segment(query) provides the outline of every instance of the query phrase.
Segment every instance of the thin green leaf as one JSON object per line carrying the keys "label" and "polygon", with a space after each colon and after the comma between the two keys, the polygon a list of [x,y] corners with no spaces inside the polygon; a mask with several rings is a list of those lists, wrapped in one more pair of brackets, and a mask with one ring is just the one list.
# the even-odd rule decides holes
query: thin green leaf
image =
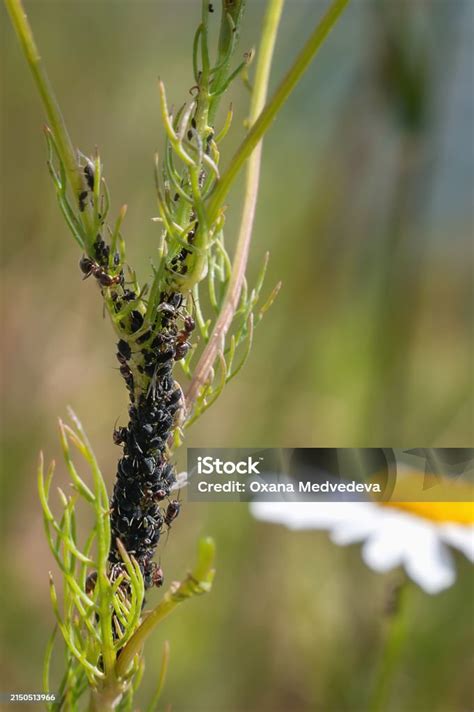
{"label": "thin green leaf", "polygon": [[165,641],[163,645],[163,651],[157,687],[149,704],[146,709],[146,712],[156,712],[159,700],[161,696],[164,686],[169,665],[170,653],[169,641]]}

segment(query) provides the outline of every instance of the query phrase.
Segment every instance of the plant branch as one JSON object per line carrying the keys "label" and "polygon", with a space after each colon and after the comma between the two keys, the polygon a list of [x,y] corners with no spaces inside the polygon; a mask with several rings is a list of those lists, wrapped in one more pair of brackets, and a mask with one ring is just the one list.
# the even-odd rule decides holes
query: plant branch
{"label": "plant branch", "polygon": [[397,592],[396,608],[392,614],[377,673],[374,688],[368,706],[369,712],[382,712],[387,709],[392,685],[400,658],[403,646],[406,641],[408,629],[407,612],[407,598],[410,588],[409,582],[405,580]]}
{"label": "plant branch", "polygon": [[229,328],[239,300],[244,279],[254,218],[261,159],[261,140],[273,120],[303,75],[349,1],[350,0],[334,0],[317,26],[272,97],[264,108],[268,85],[268,77],[281,7],[281,3],[276,0],[269,0],[262,37],[262,46],[257,67],[250,122],[252,127],[234,156],[228,169],[216,186],[209,208],[209,220],[214,220],[238,172],[248,158],[254,153],[247,171],[245,198],[241,224],[231,277],[225,301],[208,343],[195,369],[192,381],[186,395],[186,409],[189,414],[202,386],[208,379],[223,340]]}
{"label": "plant branch", "polygon": [[166,593],[162,600],[144,619],[139,627],[122,650],[116,663],[116,678],[124,677],[135,656],[141,652],[146,639],[159,622],[172,612],[182,601],[195,595],[210,591],[214,574],[215,545],[212,539],[206,538],[199,541],[198,561],[194,570],[177,586]]}
{"label": "plant branch", "polygon": [[227,170],[222,176],[211,199],[209,207],[209,221],[212,222],[216,217],[224,201],[235,178],[244,164],[260,141],[273,120],[288,98],[304,74],[350,0],[334,0],[316,27],[290,69],[279,85],[271,99],[265,107],[236,152]]}
{"label": "plant branch", "polygon": [[77,195],[82,191],[83,187],[82,177],[77,169],[77,163],[73,145],[67,131],[63,117],[40,57],[27,16],[23,8],[21,0],[5,0],[7,9],[32,73],[43,102],[51,129],[56,141],[59,155],[65,166],[70,183]]}
{"label": "plant branch", "polygon": [[[229,328],[239,301],[247,264],[256,206],[260,173],[262,145],[260,141],[249,160],[247,171],[244,204],[233,268],[225,301],[208,343],[196,367],[193,378],[186,396],[186,408],[189,413],[200,389],[207,379],[223,340]],[[265,105],[273,53],[284,0],[269,0],[263,27],[261,45],[256,71],[255,85],[251,102],[249,122],[252,126]]]}

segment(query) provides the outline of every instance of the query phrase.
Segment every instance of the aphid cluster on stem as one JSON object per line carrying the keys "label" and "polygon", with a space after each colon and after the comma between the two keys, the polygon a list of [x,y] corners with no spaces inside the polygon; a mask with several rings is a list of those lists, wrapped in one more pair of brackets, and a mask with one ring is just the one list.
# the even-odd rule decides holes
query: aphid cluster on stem
{"label": "aphid cluster on stem", "polygon": [[[146,321],[142,304],[142,291],[126,288],[122,269],[117,275],[110,266],[110,248],[98,233],[93,246],[92,256],[84,255],[79,262],[84,279],[92,275],[102,288],[111,288],[109,293],[119,333],[116,356],[119,364],[119,370],[129,393],[129,425],[114,428],[113,442],[123,448],[123,454],[118,463],[116,480],[110,505],[112,542],[109,556],[111,580],[125,572],[121,555],[117,547],[117,539],[121,542],[129,554],[136,558],[144,578],[145,588],[162,585],[164,579],[162,569],[153,560],[163,528],[170,528],[179,513],[180,505],[177,500],[168,501],[176,479],[168,444],[182,405],[182,389],[173,377],[173,367],[176,361],[185,357],[190,348],[189,338],[195,327],[194,320],[185,308],[183,294],[175,291],[161,292],[154,319]],[[84,173],[88,188],[93,191],[94,175],[87,163]],[[118,266],[119,260],[114,259],[114,264]]]}
{"label": "aphid cluster on stem", "polygon": [[[188,340],[195,326],[193,318],[183,310],[183,294],[172,292],[161,294],[157,315],[159,326],[147,330],[142,313],[132,310],[128,326],[133,335],[143,331],[130,342],[122,337],[117,344],[117,358],[120,364],[120,371],[130,392],[129,424],[113,430],[114,443],[123,447],[123,455],[118,463],[117,476],[111,504],[112,546],[109,559],[112,566],[120,566],[121,558],[115,543],[118,537],[129,553],[135,557],[142,571],[146,588],[163,583],[163,572],[153,559],[163,528],[169,528],[180,512],[179,500],[172,500],[165,504],[176,481],[175,470],[170,458],[168,443],[182,405],[182,390],[173,377],[173,366],[176,360],[183,358],[190,346]],[[140,383],[137,389],[131,367],[135,368]],[[184,325],[179,328],[180,320]]]}

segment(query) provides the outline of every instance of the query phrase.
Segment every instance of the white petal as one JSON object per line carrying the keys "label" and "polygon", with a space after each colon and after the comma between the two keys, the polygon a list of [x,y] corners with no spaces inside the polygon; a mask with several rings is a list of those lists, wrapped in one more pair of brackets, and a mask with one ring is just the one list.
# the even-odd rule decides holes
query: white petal
{"label": "white petal", "polygon": [[313,503],[305,502],[298,503],[294,502],[263,502],[257,501],[250,504],[251,513],[258,519],[269,522],[282,524],[292,529],[302,529],[325,528],[333,522],[332,513],[324,510],[319,510],[317,505]]}
{"label": "white petal", "polygon": [[417,536],[413,541],[411,548],[405,552],[405,568],[408,575],[422,588],[429,594],[434,594],[452,585],[456,577],[454,565],[449,551],[443,544],[434,526],[421,526]]}
{"label": "white petal", "polygon": [[362,554],[363,559],[369,567],[377,571],[385,572],[403,563],[406,549],[410,547],[413,533],[410,520],[404,521],[403,517],[398,516],[392,517],[391,513],[387,512],[373,535],[369,537],[363,547]]}
{"label": "white petal", "polygon": [[370,512],[375,509],[375,505],[368,503],[326,502],[263,502],[257,501],[250,504],[251,513],[257,518],[264,521],[283,524],[292,529],[331,529],[339,522],[350,522],[354,519],[358,520],[364,517],[370,516]]}
{"label": "white petal", "polygon": [[452,546],[460,550],[472,562],[474,562],[474,527],[452,523],[440,526],[440,532],[443,539]]}
{"label": "white petal", "polygon": [[331,540],[336,544],[341,545],[345,545],[361,541],[365,539],[380,527],[380,515],[376,506],[372,506],[359,512],[357,516],[352,515],[352,517],[335,522],[332,528]]}

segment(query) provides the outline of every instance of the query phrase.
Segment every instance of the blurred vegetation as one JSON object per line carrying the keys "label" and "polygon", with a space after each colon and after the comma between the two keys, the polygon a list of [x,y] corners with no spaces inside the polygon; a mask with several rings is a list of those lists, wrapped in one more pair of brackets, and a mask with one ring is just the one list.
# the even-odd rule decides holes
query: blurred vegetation
{"label": "blurred vegetation", "polygon": [[[283,291],[257,334],[254,351],[243,372],[189,434],[188,446],[468,446],[472,427],[472,273],[468,258],[472,228],[472,56],[469,42],[474,10],[469,0],[354,2],[265,140],[262,185],[251,264],[256,271],[266,249],[272,251],[268,284],[283,279]],[[39,690],[42,654],[52,624],[46,571],[54,566],[44,540],[34,477],[38,449],[44,448],[47,459],[59,452],[54,420],[71,403],[85,424],[111,487],[118,453],[111,440],[113,421],[126,414],[126,402],[114,358],[113,335],[91,283],[81,283],[76,246],[62,223],[46,167],[42,112],[28,71],[2,7],[2,180],[3,391],[2,570],[3,690]],[[163,699],[175,712],[312,710],[363,711],[384,631],[383,609],[390,577],[375,576],[362,565],[357,548],[338,550],[320,533],[292,533],[252,521],[244,504],[187,504],[161,555],[171,581],[192,560],[197,534],[210,533],[218,541],[218,572],[213,593],[165,623],[160,631],[171,641],[171,665]],[[190,87],[190,44],[199,9],[189,0],[24,2],[76,145],[89,152],[99,143],[116,209],[125,201],[129,207],[125,229],[131,263],[145,266],[159,235],[149,218],[156,214],[152,153],[161,146],[157,77],[165,79],[172,101],[178,101]],[[473,707],[469,670],[472,647],[472,572],[460,559],[457,586],[432,599],[417,590],[411,601],[411,634],[396,681],[390,711],[446,712]],[[273,74],[274,84],[291,61],[323,7],[323,2],[287,2]],[[265,5],[251,2],[242,39],[242,52],[254,45]],[[233,91],[236,118],[228,153],[242,135],[248,100],[245,87]],[[161,657],[162,640],[157,637],[147,657],[149,692]],[[236,190],[230,202],[228,235],[235,234],[239,195]]]}

